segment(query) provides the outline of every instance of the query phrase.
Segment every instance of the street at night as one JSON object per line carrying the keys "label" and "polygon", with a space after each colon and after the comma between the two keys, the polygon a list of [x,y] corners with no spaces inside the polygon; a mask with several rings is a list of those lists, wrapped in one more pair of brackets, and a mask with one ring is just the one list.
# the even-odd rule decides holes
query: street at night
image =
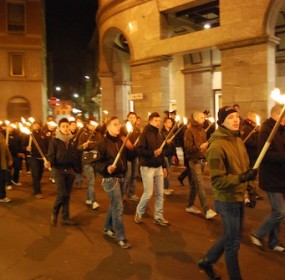
{"label": "street at night", "polygon": [[[37,199],[32,195],[31,175],[26,175],[24,170],[21,176],[23,186],[17,187],[7,193],[13,202],[0,205],[1,226],[0,237],[1,235],[0,280],[22,280],[39,279],[43,280],[76,279],[114,279],[118,280],[135,279],[176,279],[207,280],[206,274],[198,269],[197,262],[221,233],[220,217],[207,221],[203,216],[190,214],[185,211],[188,192],[188,188],[180,185],[176,178],[182,169],[175,167],[171,175],[171,186],[174,190],[173,195],[165,197],[165,216],[170,222],[170,227],[164,227],[154,224],[152,220],[153,203],[151,203],[143,224],[138,225],[134,221],[136,202],[125,201],[125,209],[124,222],[128,239],[132,245],[132,249],[121,249],[114,240],[102,235],[103,225],[109,202],[107,197],[100,185],[100,177],[97,178],[96,191],[98,202],[101,206],[98,210],[93,210],[85,205],[85,198],[86,188],[74,188],[71,198],[71,217],[80,224],[75,227],[65,227],[60,225],[60,220],[56,227],[50,226],[50,215],[55,196],[55,185],[49,181],[49,171],[45,171],[44,177],[42,181],[44,199]],[[239,257],[243,279],[274,280],[284,279],[284,255],[268,251],[262,251],[254,247],[249,240],[249,234],[261,221],[268,213],[268,204],[266,198],[258,201],[255,208],[246,208],[246,216],[244,230]],[[224,279],[228,279],[223,257],[215,266],[216,270]],[[210,204],[212,206],[211,189],[208,176],[206,176],[206,190]],[[142,182],[137,182],[138,196],[142,191]],[[285,241],[285,235],[283,230],[280,238]],[[196,205],[200,206],[197,198]]]}

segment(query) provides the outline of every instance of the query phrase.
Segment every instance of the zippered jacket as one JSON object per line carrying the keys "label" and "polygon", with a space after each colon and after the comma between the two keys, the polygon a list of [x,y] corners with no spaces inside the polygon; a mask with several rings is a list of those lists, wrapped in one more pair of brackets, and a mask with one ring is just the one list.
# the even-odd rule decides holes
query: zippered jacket
{"label": "zippered jacket", "polygon": [[211,182],[214,188],[214,199],[224,202],[242,202],[244,199],[244,194],[247,186],[247,182],[241,184],[240,175],[249,169],[249,160],[247,152],[243,142],[239,135],[239,131],[232,131],[220,125],[217,130],[214,132],[209,140],[209,146],[207,150],[206,155],[210,172]]}

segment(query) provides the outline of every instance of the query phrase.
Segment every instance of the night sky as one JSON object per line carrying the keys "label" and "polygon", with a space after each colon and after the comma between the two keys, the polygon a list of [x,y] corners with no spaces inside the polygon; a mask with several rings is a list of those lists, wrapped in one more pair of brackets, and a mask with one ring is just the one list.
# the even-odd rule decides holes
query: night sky
{"label": "night sky", "polygon": [[95,27],[95,16],[98,4],[98,0],[46,0],[46,6],[47,50],[49,54],[52,54],[53,67],[54,71],[53,75],[54,85],[64,85],[75,86],[82,81],[82,75],[84,75],[80,66],[80,61],[82,61],[82,57],[83,51],[87,49]]}

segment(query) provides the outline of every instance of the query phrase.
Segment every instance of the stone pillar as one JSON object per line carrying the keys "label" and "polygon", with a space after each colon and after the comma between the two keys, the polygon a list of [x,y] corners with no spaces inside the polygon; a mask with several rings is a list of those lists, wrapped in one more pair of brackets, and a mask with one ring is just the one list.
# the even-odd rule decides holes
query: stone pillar
{"label": "stone pillar", "polygon": [[164,56],[145,60],[135,61],[130,63],[131,68],[132,84],[132,94],[142,94],[142,99],[134,100],[134,107],[136,112],[141,118],[143,125],[147,123],[148,112],[157,112],[162,116],[163,111],[169,109],[169,63],[172,59],[168,56]]}
{"label": "stone pillar", "polygon": [[102,110],[106,110],[109,112],[109,116],[111,116],[116,115],[115,106],[116,106],[115,99],[115,88],[112,73],[99,73],[98,76],[100,80],[101,88],[102,99],[101,106],[101,112]]}
{"label": "stone pillar", "polygon": [[241,115],[245,117],[249,111],[254,111],[261,115],[262,119],[269,117],[269,111],[274,103],[270,98],[271,91],[275,86],[275,46],[278,41],[276,37],[271,37],[265,36],[254,40],[250,40],[228,44],[218,47],[221,51],[222,88],[222,99],[223,105],[231,105],[238,103],[241,109]]}
{"label": "stone pillar", "polygon": [[210,110],[213,116],[214,114],[214,99],[212,85],[212,77],[213,67],[196,67],[198,68],[186,69],[182,71],[185,76],[185,108],[186,116],[189,118],[191,114],[195,111],[199,111],[203,112],[206,109]]}

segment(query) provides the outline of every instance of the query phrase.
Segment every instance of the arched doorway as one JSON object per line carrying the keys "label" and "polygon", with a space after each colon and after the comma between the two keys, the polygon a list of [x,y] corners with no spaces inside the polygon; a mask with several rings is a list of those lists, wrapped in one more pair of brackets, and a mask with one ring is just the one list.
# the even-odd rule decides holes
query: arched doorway
{"label": "arched doorway", "polygon": [[[108,71],[110,74],[112,82],[112,88],[109,83],[107,91],[107,87],[102,86],[102,95],[104,96],[104,100],[110,100],[102,104],[102,111],[106,110],[116,114],[120,119],[124,119],[130,109],[129,95],[131,92],[131,74],[130,67],[128,63],[130,59],[130,53],[128,41],[125,37],[120,31],[116,29],[112,29],[107,32],[104,37],[103,42],[103,51],[105,62],[108,68]],[[106,95],[109,95],[109,98],[106,98]]]}
{"label": "arched doorway", "polygon": [[26,118],[31,116],[31,106],[29,100],[22,96],[14,96],[8,100],[7,109],[7,115],[9,120],[12,121],[19,121],[21,118],[22,117]]}

